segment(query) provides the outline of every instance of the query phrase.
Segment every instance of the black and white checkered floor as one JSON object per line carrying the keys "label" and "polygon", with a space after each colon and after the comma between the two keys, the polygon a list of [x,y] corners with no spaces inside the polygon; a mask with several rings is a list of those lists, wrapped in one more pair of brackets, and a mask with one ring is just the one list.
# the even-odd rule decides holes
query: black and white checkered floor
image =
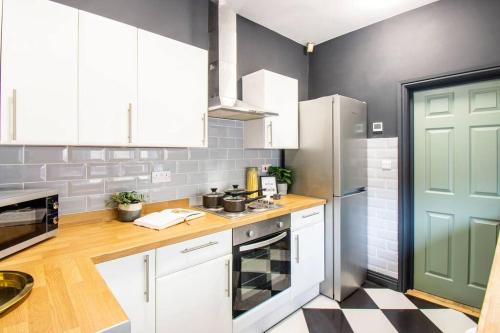
{"label": "black and white checkered floor", "polygon": [[268,333],[342,333],[346,332],[365,333],[389,333],[394,332],[417,333],[432,333],[436,332],[455,333],[474,332],[477,325],[477,319],[466,315],[460,312],[431,303],[388,289],[380,288],[375,285],[366,285],[340,304],[322,295],[316,298],[269,330]]}

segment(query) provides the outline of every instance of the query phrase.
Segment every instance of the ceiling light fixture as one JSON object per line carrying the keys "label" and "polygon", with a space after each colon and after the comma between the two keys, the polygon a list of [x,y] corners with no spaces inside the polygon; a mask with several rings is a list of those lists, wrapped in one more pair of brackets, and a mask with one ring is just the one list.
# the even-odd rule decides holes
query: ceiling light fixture
{"label": "ceiling light fixture", "polygon": [[306,51],[309,55],[309,53],[313,53],[315,45],[314,43],[310,42],[309,41],[306,45]]}

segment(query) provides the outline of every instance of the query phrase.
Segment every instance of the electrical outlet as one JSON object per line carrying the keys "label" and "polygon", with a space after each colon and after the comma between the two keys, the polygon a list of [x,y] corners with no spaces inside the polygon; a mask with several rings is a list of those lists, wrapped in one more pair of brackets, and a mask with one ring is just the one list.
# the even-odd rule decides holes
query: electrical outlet
{"label": "electrical outlet", "polygon": [[391,160],[387,160],[385,159],[381,161],[381,169],[384,170],[392,170],[392,162]]}
{"label": "electrical outlet", "polygon": [[171,182],[171,171],[167,170],[168,171],[153,171],[151,175],[152,184],[153,183],[155,184],[160,183],[164,183]]}
{"label": "electrical outlet", "polygon": [[265,164],[261,165],[261,172],[264,173],[268,173],[268,170],[271,165],[272,164]]}

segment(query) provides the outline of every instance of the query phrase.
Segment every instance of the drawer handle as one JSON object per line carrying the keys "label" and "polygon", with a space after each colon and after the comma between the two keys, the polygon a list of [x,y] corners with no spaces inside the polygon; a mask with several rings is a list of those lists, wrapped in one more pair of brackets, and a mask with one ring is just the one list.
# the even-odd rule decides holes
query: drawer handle
{"label": "drawer handle", "polygon": [[231,292],[230,294],[231,288],[231,260],[226,260],[226,263],[225,263],[227,271],[227,289],[225,290],[226,292],[227,297],[230,298],[231,296]]}
{"label": "drawer handle", "polygon": [[149,303],[150,297],[149,274],[149,265],[150,267],[149,255],[145,255],[144,258],[144,271],[145,287],[144,292],[145,300],[148,304]]}
{"label": "drawer handle", "polygon": [[297,234],[296,237],[296,262],[299,263],[300,263],[300,243],[299,234]]}
{"label": "drawer handle", "polygon": [[313,216],[318,215],[321,213],[319,212],[315,212],[305,215],[302,216],[303,219],[308,218]]}
{"label": "drawer handle", "polygon": [[186,253],[194,251],[201,249],[218,244],[218,242],[211,241],[211,242],[194,247],[190,248],[187,248],[181,251],[181,253],[185,254]]}

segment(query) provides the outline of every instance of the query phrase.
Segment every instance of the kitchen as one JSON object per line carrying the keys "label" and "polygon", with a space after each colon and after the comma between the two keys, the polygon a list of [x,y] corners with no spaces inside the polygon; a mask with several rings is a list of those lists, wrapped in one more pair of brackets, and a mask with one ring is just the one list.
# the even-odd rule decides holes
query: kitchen
{"label": "kitchen", "polygon": [[[496,1],[382,1],[351,4],[345,1],[269,4],[265,1],[157,1],[3,0],[0,130],[0,214],[7,219],[15,212],[32,218],[30,233],[19,237],[6,224],[2,229],[0,271],[20,271],[27,287],[21,301],[0,315],[0,332],[266,332],[394,332],[475,332],[500,332],[497,279],[500,255],[494,256],[500,218],[498,194],[500,144],[498,140],[499,49],[495,37],[500,28],[496,15],[500,8]],[[127,209],[140,202],[143,218],[174,210],[204,212],[203,216],[158,230],[118,221],[117,217],[136,217],[136,211],[107,209],[110,198]],[[286,196],[279,181],[287,168],[295,172]],[[214,193],[219,201],[216,211],[202,204]],[[132,204],[112,194],[135,191]],[[249,167],[257,168],[249,181],[246,174]],[[261,194],[267,198],[248,202]]]}

